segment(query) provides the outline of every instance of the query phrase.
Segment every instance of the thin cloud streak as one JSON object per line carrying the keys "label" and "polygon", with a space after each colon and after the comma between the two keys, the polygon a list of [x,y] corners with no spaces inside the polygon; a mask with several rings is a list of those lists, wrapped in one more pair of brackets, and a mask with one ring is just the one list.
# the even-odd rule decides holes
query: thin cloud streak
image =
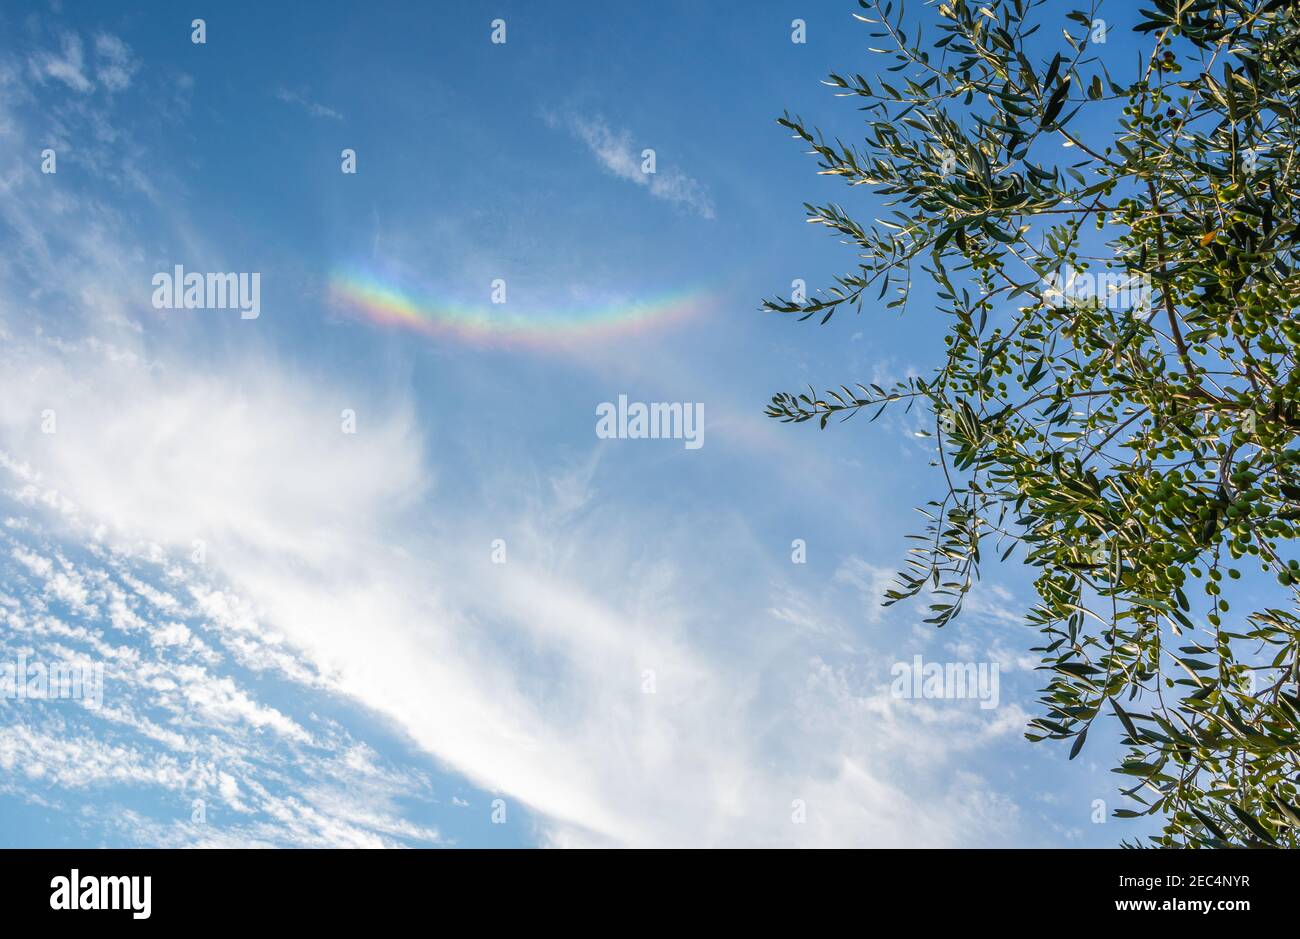
{"label": "thin cloud streak", "polygon": [[613,175],[647,189],[652,196],[707,219],[714,219],[716,215],[711,196],[704,184],[675,168],[660,169],[657,165],[654,173],[643,170],[643,150],[656,148],[635,145],[630,130],[612,128],[601,116],[587,117],[571,112],[561,116],[547,115],[546,120],[552,126],[561,126],[583,143],[601,166]]}

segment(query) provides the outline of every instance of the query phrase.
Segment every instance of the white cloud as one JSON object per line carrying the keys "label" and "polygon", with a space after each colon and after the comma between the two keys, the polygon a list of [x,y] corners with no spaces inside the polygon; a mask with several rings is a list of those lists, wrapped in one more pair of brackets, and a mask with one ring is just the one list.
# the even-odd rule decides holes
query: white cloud
{"label": "white cloud", "polygon": [[897,569],[870,564],[858,557],[850,556],[839,565],[834,575],[835,582],[856,588],[861,599],[863,616],[868,624],[875,625],[881,622],[886,610],[883,604],[886,599],[886,592],[897,585]]}
{"label": "white cloud", "polygon": [[30,72],[38,82],[43,83],[51,79],[60,82],[78,93],[88,94],[94,91],[98,85],[110,94],[126,90],[140,65],[133,57],[129,46],[118,37],[108,33],[98,33],[93,40],[95,62],[92,76],[82,38],[74,33],[66,33],[60,37],[58,51],[45,50],[29,57]]}
{"label": "white cloud", "polygon": [[[308,713],[312,732],[224,674],[226,658],[178,623],[151,624],[134,613],[149,612],[168,592],[144,583],[160,571],[155,561],[103,547],[83,530],[63,532],[64,541],[85,541],[85,559],[75,562],[41,545],[37,532],[50,524],[34,516],[32,524],[0,533],[0,546],[15,565],[0,567],[0,658],[100,665],[104,670],[102,706],[88,709],[76,702],[34,703],[0,700],[0,791],[56,810],[64,797],[110,829],[121,808],[85,795],[111,786],[153,792],[154,817],[120,833],[126,840],[147,844],[242,844],[381,847],[442,841],[437,830],[404,820],[394,798],[420,801],[430,784],[420,775],[397,769],[333,724]],[[41,586],[66,573],[94,602],[120,604],[130,616],[93,617],[43,601]],[[163,602],[176,616],[202,624],[202,611],[173,597]],[[204,802],[211,818],[192,822],[194,800]],[[222,640],[221,624],[205,623],[201,630]],[[150,644],[117,644],[144,631]],[[191,576],[163,567],[163,577],[186,580]]]}
{"label": "white cloud", "polygon": [[276,90],[275,97],[280,101],[305,109],[312,117],[321,117],[343,121],[343,115],[336,110],[311,99],[307,90],[294,91],[282,86]]}
{"label": "white cloud", "polygon": [[81,39],[74,34],[65,34],[61,41],[61,52],[46,52],[35,56],[31,61],[32,69],[40,81],[50,78],[60,81],[77,92],[86,93],[94,90],[94,84],[85,73],[84,46]]}
{"label": "white cloud", "polygon": [[[334,688],[395,721],[417,744],[479,784],[540,813],[552,844],[955,844],[998,834],[971,828],[983,817],[959,791],[933,781],[933,805],[914,798],[953,751],[934,741],[906,779],[873,768],[889,764],[886,741],[911,746],[918,723],[935,719],[918,708],[895,709],[885,735],[858,694],[820,679],[815,653],[844,632],[827,606],[803,595],[746,596],[746,584],[706,587],[690,558],[745,550],[746,536],[716,519],[710,544],[659,529],[652,565],[640,559],[656,528],[654,507],[591,504],[594,464],[582,460],[541,489],[555,499],[502,506],[515,525],[508,565],[489,563],[492,523],[455,501],[438,498],[409,402],[374,400],[358,409],[366,417],[357,436],[340,434],[334,403],[367,397],[267,361],[212,367],[147,355],[109,358],[94,344],[52,346],[35,341],[0,351],[0,392],[13,404],[0,424],[0,444],[29,455],[31,484],[65,494],[83,528],[105,527],[108,543],[155,542],[179,559],[203,536],[213,574],[230,583],[230,590],[190,589],[233,649],[245,637],[306,662]],[[279,711],[258,704],[201,665],[170,666],[156,692],[171,709],[221,726],[240,721],[302,743],[308,732]],[[181,592],[155,588],[132,610],[168,641],[177,636],[164,610]],[[42,436],[30,417],[52,399],[61,414],[58,434]],[[714,622],[746,630],[748,649],[741,653],[703,627]],[[813,824],[792,824],[790,802],[806,798]],[[655,694],[643,693],[645,670],[654,672]],[[812,627],[791,631],[791,616]]]}
{"label": "white cloud", "polygon": [[658,151],[656,151],[656,173],[643,172],[643,150],[656,148],[634,144],[631,132],[625,129],[614,130],[600,117],[586,117],[571,113],[561,118],[548,116],[547,121],[553,125],[561,123],[590,150],[602,167],[614,175],[648,189],[653,196],[693,212],[707,219],[715,218],[715,210],[707,188],[697,180],[674,168],[658,167]]}
{"label": "white cloud", "polygon": [[96,74],[101,84],[110,92],[122,91],[128,87],[134,74],[138,68],[138,63],[132,58],[130,48],[119,38],[110,34],[100,33],[95,38],[95,50],[98,58]]}

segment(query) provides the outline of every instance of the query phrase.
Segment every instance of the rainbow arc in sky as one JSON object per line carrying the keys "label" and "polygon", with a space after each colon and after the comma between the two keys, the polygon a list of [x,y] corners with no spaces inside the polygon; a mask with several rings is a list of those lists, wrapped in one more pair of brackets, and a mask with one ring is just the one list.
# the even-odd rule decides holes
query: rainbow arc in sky
{"label": "rainbow arc in sky", "polygon": [[406,330],[478,343],[516,343],[534,345],[565,345],[577,340],[600,339],[637,334],[670,326],[704,313],[715,300],[713,292],[700,290],[661,294],[630,302],[525,310],[513,302],[469,306],[417,293],[375,275],[349,271],[332,274],[329,284],[329,300],[336,310],[381,327]]}

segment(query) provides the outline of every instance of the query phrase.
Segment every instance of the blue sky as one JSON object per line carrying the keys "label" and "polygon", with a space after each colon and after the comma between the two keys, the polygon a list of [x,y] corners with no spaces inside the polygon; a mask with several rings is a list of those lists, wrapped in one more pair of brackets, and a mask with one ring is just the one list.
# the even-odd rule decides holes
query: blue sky
{"label": "blue sky", "polygon": [[[1119,806],[1105,738],[1067,765],[1065,749],[1022,740],[1040,680],[1020,615],[1032,597],[1023,571],[991,569],[961,621],[940,633],[920,624],[924,607],[877,605],[936,486],[916,413],[822,431],[770,423],[761,412],[773,391],[926,373],[943,323],[919,290],[906,316],[873,308],[820,327],[757,312],[759,303],[802,277],[813,290],[851,262],[848,251],[803,222],[801,203],[834,197],[870,216],[873,200],[822,178],[773,120],[786,108],[847,137],[859,116],[818,82],[828,72],[879,68],[849,2],[619,5],[593,3],[213,5],[15,3],[0,10],[0,624],[0,656],[103,662],[105,704],[0,700],[0,845],[1113,845],[1137,828],[1093,821],[1095,799]],[[401,296],[546,324],[651,307],[638,331],[543,328],[544,341],[379,324],[337,300],[337,281],[359,270]],[[259,272],[262,313],[153,308],[151,277],[178,264],[192,271]],[[891,665],[913,658],[1000,665],[999,705],[891,697]],[[705,444],[596,437],[595,408],[622,395],[639,402],[702,402]],[[643,148],[655,150],[656,180],[636,178]],[[690,296],[684,316],[657,315],[658,302]],[[504,309],[488,304],[493,279],[509,286]],[[807,20],[807,43],[789,41],[793,18]],[[191,42],[192,17],[206,18],[206,44]],[[490,43],[492,19],[506,20],[507,42]],[[356,151],[357,173],[340,172],[342,149]],[[43,149],[56,150],[57,174],[41,173]],[[806,543],[807,563],[791,563],[793,540]]]}

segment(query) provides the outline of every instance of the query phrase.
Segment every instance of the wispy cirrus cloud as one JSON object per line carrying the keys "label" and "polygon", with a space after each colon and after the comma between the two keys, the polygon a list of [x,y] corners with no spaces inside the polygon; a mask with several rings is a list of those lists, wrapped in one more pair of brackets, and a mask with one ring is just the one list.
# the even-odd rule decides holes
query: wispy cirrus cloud
{"label": "wispy cirrus cloud", "polygon": [[340,112],[311,98],[309,89],[294,90],[281,86],[275,92],[275,97],[282,102],[301,108],[312,116],[341,121],[345,118]]}
{"label": "wispy cirrus cloud", "polygon": [[[433,802],[431,781],[420,772],[391,764],[338,722],[303,706],[305,691],[325,701],[332,681],[254,619],[236,617],[210,586],[202,566],[167,558],[156,545],[131,545],[102,537],[108,532],[66,501],[53,496],[43,476],[0,453],[0,662],[103,669],[97,694],[78,701],[14,700],[10,686],[0,703],[0,794],[80,817],[81,826],[135,844],[387,847],[442,842],[437,829],[411,821],[395,800]],[[126,790],[139,808],[127,811],[111,794]],[[279,694],[285,704],[268,704],[267,694]],[[121,825],[125,813],[138,824]]]}
{"label": "wispy cirrus cloud", "polygon": [[707,187],[696,179],[673,167],[663,168],[655,167],[654,173],[643,170],[644,158],[641,153],[648,147],[636,145],[631,130],[611,127],[601,116],[588,117],[572,112],[561,115],[548,114],[544,117],[551,126],[562,126],[584,144],[604,169],[618,177],[648,189],[651,195],[708,219],[715,219],[715,209]]}
{"label": "wispy cirrus cloud", "polygon": [[94,84],[86,72],[84,44],[79,36],[69,33],[62,37],[59,51],[44,51],[32,57],[29,64],[34,77],[40,82],[52,79],[59,81],[76,91],[86,93],[93,90]]}
{"label": "wispy cirrus cloud", "polygon": [[111,34],[101,33],[95,36],[95,49],[97,58],[96,75],[103,87],[112,92],[125,90],[130,84],[132,78],[139,66],[132,56],[130,48],[119,38]]}
{"label": "wispy cirrus cloud", "polygon": [[[365,405],[366,428],[357,439],[342,435],[322,400],[348,399],[355,393],[296,376],[270,360],[215,369],[169,354],[105,357],[103,346],[35,341],[9,346],[3,374],[30,376],[21,384],[0,380],[14,420],[0,424],[0,441],[34,460],[12,496],[32,508],[66,502],[81,534],[56,551],[19,546],[13,560],[32,584],[17,598],[28,611],[41,603],[92,622],[111,614],[115,593],[100,576],[64,561],[90,531],[112,543],[156,543],[164,569],[176,568],[196,537],[207,543],[207,575],[141,591],[121,576],[120,628],[156,637],[149,664],[132,673],[166,680],[150,697],[180,724],[231,728],[255,763],[312,747],[322,732],[234,683],[172,624],[180,623],[225,660],[251,638],[256,658],[310,690],[319,684],[390,719],[419,746],[484,788],[526,805],[543,818],[542,838],[550,844],[718,845],[959,844],[1008,836],[1016,823],[1005,799],[971,774],[950,786],[942,778],[958,754],[1000,735],[981,713],[902,703],[884,693],[881,670],[843,665],[836,609],[800,591],[780,602],[831,628],[791,633],[788,616],[773,614],[760,583],[781,578],[745,532],[722,513],[707,520],[708,538],[655,528],[656,508],[594,502],[601,467],[586,460],[553,470],[536,490],[516,468],[490,481],[496,493],[535,493],[502,506],[505,528],[455,498],[421,493],[436,475],[401,405]],[[931,743],[904,776],[879,771],[889,753],[927,724],[962,730],[960,747]],[[741,552],[757,572],[751,582],[709,587],[688,559]],[[744,622],[748,644],[743,654],[711,633],[710,624]],[[31,417],[50,403],[61,417],[59,433],[43,439]],[[512,551],[507,565],[493,565],[481,550],[504,533]],[[808,804],[809,822],[791,824],[794,801]],[[124,765],[145,767],[149,761],[122,753]],[[34,748],[16,737],[10,744],[29,756]],[[295,664],[281,669],[275,651]],[[139,785],[162,784],[145,773]]]}
{"label": "wispy cirrus cloud", "polygon": [[139,63],[132,55],[130,47],[117,36],[107,33],[97,33],[93,40],[94,63],[89,62],[85,44],[79,35],[69,32],[61,35],[58,51],[46,50],[33,55],[28,62],[30,72],[39,84],[53,79],[80,93],[87,94],[100,87],[112,94],[129,88],[133,75],[138,71]]}

